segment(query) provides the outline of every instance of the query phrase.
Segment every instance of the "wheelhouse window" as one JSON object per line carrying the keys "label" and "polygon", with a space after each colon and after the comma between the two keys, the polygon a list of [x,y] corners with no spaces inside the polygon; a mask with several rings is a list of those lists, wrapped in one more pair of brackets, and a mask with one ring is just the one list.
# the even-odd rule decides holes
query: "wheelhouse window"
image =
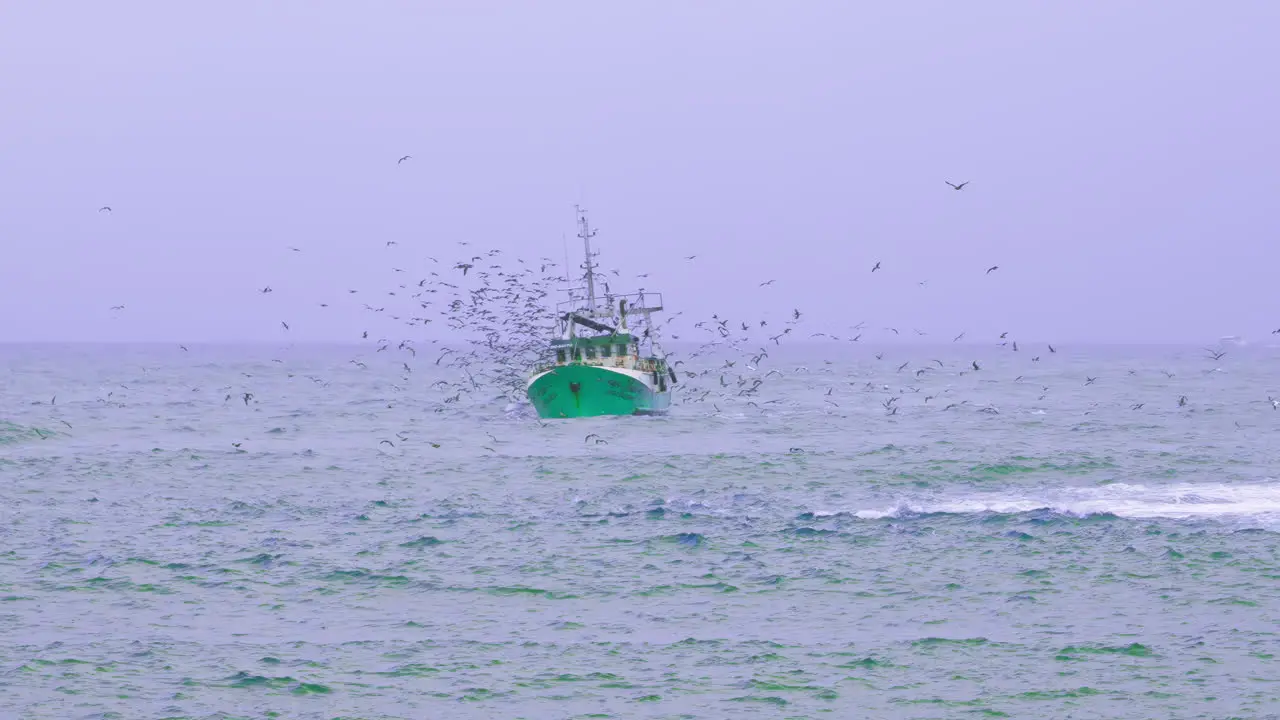
{"label": "wheelhouse window", "polygon": [[618,344],[617,349],[618,355],[623,356],[628,355],[627,348],[627,344]]}
{"label": "wheelhouse window", "polygon": [[562,349],[556,351],[556,363],[564,363],[566,360],[566,351]]}
{"label": "wheelhouse window", "polygon": [[611,346],[607,344],[600,346],[600,356],[603,358],[609,358],[611,355]]}
{"label": "wheelhouse window", "polygon": [[573,357],[574,361],[580,362],[582,359],[582,353],[580,349],[575,349],[573,352]]}
{"label": "wheelhouse window", "polygon": [[596,351],[594,347],[588,346],[585,351],[587,359],[595,359],[596,355]]}

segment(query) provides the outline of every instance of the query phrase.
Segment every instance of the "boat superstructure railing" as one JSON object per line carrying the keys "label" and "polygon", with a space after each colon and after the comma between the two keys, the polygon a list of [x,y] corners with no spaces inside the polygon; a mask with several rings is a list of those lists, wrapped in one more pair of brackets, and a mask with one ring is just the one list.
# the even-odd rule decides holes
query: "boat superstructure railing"
{"label": "boat superstructure railing", "polygon": [[642,341],[653,341],[657,339],[657,328],[652,319],[652,315],[663,311],[662,296],[659,292],[640,291],[632,293],[611,294],[607,297],[608,305],[596,308],[594,312],[583,306],[580,299],[572,299],[556,304],[556,315],[561,337],[570,338],[578,334],[578,327],[601,333],[611,333],[623,332],[632,334]]}

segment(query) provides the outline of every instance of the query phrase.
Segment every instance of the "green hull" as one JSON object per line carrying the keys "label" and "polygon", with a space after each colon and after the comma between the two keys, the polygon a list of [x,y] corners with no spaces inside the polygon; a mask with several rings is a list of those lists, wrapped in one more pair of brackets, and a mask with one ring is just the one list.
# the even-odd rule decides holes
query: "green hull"
{"label": "green hull", "polygon": [[664,377],[660,389],[656,390],[632,375],[597,366],[571,365],[558,366],[553,370],[534,377],[527,389],[528,398],[542,418],[564,418],[663,413],[670,407],[671,391],[666,386]]}

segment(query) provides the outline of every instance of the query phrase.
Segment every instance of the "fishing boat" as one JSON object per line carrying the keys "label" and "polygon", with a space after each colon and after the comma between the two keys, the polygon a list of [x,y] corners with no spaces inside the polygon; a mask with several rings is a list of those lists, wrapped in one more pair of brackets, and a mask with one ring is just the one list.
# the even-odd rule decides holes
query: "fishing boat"
{"label": "fishing boat", "polygon": [[676,376],[659,348],[658,329],[652,322],[652,315],[663,310],[661,293],[641,291],[615,295],[604,281],[602,294],[597,295],[596,253],[591,248],[592,231],[584,210],[575,206],[585,257],[582,286],[568,289],[569,299],[556,305],[556,331],[527,382],[527,396],[541,418],[568,418],[613,415],[662,414],[669,409]]}

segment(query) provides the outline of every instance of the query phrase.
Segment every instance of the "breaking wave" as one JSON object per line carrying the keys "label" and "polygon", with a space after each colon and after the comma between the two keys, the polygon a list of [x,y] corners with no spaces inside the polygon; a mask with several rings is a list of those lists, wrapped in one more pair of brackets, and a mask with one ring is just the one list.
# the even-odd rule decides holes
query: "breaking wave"
{"label": "breaking wave", "polygon": [[[974,494],[961,497],[901,501],[892,507],[853,510],[846,514],[863,519],[876,519],[928,514],[1011,514],[1045,511],[1074,516],[1109,515],[1126,518],[1193,518],[1273,516],[1280,521],[1280,484],[1185,484],[1162,487],[1118,483],[1099,487],[1051,490],[1017,496],[1006,493]],[[846,513],[813,513],[817,515]]]}

